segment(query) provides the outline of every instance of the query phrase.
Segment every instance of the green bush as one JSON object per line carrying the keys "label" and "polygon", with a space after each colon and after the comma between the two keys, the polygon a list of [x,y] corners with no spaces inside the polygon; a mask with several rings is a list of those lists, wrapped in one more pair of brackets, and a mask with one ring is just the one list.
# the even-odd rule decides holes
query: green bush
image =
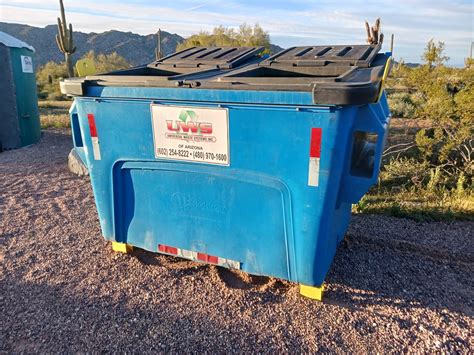
{"label": "green bush", "polygon": [[67,77],[67,69],[65,63],[56,63],[51,61],[43,66],[39,67],[36,74],[38,91],[38,96],[40,99],[51,100],[62,100],[66,97],[62,95],[60,91],[59,84],[60,80]]}
{"label": "green bush", "polygon": [[397,93],[390,95],[390,107],[395,117],[416,117],[424,120],[426,127],[422,129],[416,134],[415,141],[418,151],[418,160],[427,163],[429,169],[438,169],[439,183],[449,189],[454,188],[462,173],[466,185],[472,185],[474,167],[474,71],[464,68],[448,68],[444,64],[448,58],[443,54],[444,43],[440,42],[437,44],[432,40],[428,43],[423,56],[425,64],[416,68],[398,68],[397,72],[402,86],[416,92],[415,94]]}
{"label": "green bush", "polygon": [[392,158],[388,163],[384,165],[382,170],[380,173],[380,179],[382,183],[387,186],[399,186],[408,187],[413,186],[421,188],[427,183],[429,176],[429,164],[425,161],[419,161],[417,158],[401,157],[399,158]]}
{"label": "green bush", "polygon": [[[62,79],[68,77],[65,62],[57,63],[52,61],[38,68],[36,75],[37,79],[38,95],[39,99],[50,100],[54,101],[67,99],[67,97],[61,94],[59,84]],[[122,69],[129,68],[130,64],[122,57],[115,53],[105,55],[103,54],[95,55],[94,51],[90,51],[80,59],[88,58],[95,62],[97,72],[100,73],[108,72]]]}
{"label": "green bush", "polygon": [[430,41],[423,56],[425,64],[411,69],[402,63],[397,63],[389,81],[391,92],[388,96],[391,112],[396,117],[406,119],[417,119],[404,123],[405,129],[391,130],[393,146],[385,151],[390,160],[382,167],[379,178],[379,184],[354,207],[353,211],[357,213],[379,213],[425,220],[474,219],[474,192],[473,181],[474,159],[474,70],[466,68],[451,68],[444,65],[447,59],[443,54],[444,44]]}
{"label": "green bush", "polygon": [[[441,174],[446,176],[448,186],[454,186],[462,173],[468,184],[472,183],[474,167],[474,70],[439,67],[428,71],[424,69],[425,79],[419,83],[418,88],[424,99],[423,103],[417,111],[417,115],[429,121],[431,128],[420,130],[416,136],[416,143],[420,153],[420,157],[429,163],[432,168],[439,168]],[[420,73],[415,73],[418,77]]]}
{"label": "green bush", "polygon": [[414,118],[416,110],[416,106],[412,99],[412,96],[408,93],[393,93],[388,96],[388,101],[391,112],[394,117],[401,118]]}

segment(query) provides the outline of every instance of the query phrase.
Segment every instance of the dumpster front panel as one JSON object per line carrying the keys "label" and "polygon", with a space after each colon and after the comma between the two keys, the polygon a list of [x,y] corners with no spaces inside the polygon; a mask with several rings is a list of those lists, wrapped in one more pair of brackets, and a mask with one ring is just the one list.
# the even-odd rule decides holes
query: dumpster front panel
{"label": "dumpster front panel", "polygon": [[[94,100],[84,98],[75,100],[78,118],[103,232],[107,239],[130,243],[151,251],[158,251],[158,245],[162,244],[240,261],[242,270],[255,274],[271,275],[296,281],[304,280],[309,284],[323,278],[327,270],[320,268],[314,269],[319,244],[326,265],[330,263],[337,244],[337,235],[332,236],[331,217],[335,207],[338,188],[328,189],[328,185],[339,187],[346,146],[337,142],[349,135],[350,125],[342,124],[341,115],[328,108],[300,108],[288,106],[226,105],[228,112],[230,166],[224,166],[155,158],[150,107],[153,102],[146,100]],[[318,186],[309,186],[312,131],[317,127],[321,132]],[[187,101],[184,107],[215,108],[219,105],[212,103],[195,105]],[[182,107],[173,103],[161,99],[160,104]],[[91,130],[90,116],[95,119]],[[100,152],[100,158],[95,154],[98,148]]]}
{"label": "dumpster front panel", "polygon": [[290,232],[287,227],[291,220],[289,204],[289,191],[280,181],[268,177],[241,173],[235,176],[228,176],[216,171],[197,171],[186,166],[164,163],[127,162],[116,164],[113,184],[117,192],[114,196],[115,208],[115,238],[151,251],[157,251],[159,244],[238,261],[241,269],[256,274],[268,274],[270,265],[272,274],[281,278],[290,278],[287,259],[288,237]]}

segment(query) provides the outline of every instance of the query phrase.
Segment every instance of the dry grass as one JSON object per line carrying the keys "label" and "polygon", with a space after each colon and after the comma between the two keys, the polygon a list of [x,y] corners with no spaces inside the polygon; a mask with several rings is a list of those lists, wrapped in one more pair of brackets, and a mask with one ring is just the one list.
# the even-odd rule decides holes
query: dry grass
{"label": "dry grass", "polygon": [[433,221],[474,220],[474,193],[470,192],[458,193],[444,190],[433,193],[419,189],[394,191],[390,192],[385,190],[379,191],[375,186],[371,191],[362,198],[353,208],[353,213],[376,214],[388,215],[390,216],[408,218],[418,221]]}
{"label": "dry grass", "polygon": [[390,123],[390,127],[389,134],[387,139],[386,148],[390,147],[390,146],[403,143],[414,142],[415,134],[421,129],[426,129],[431,128],[430,121],[428,120],[414,119],[396,118],[392,118]]}
{"label": "dry grass", "polygon": [[63,100],[57,101],[45,100],[43,101],[39,101],[38,104],[40,108],[62,108],[68,110],[72,103],[72,101],[70,100]]}
{"label": "dry grass", "polygon": [[72,101],[39,101],[39,107],[41,126],[43,129],[48,128],[70,128],[70,123],[69,114],[68,110],[71,105]]}

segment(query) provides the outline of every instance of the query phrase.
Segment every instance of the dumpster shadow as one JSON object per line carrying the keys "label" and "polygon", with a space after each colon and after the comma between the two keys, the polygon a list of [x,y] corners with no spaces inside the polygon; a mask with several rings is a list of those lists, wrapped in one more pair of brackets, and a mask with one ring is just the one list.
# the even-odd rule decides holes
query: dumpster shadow
{"label": "dumpster shadow", "polygon": [[[349,233],[345,242],[338,248],[334,261],[326,279],[328,286],[323,303],[352,310],[365,310],[373,305],[408,310],[419,308],[426,308],[439,311],[447,309],[470,317],[474,316],[474,283],[471,276],[474,272],[474,266],[468,254],[464,257],[457,252],[439,248],[439,250],[425,244],[409,243],[395,239],[381,240],[366,234],[356,235]],[[165,267],[174,276],[179,277],[197,274],[207,277],[213,274],[227,289],[242,290],[265,302],[281,303],[297,285],[270,277],[250,275],[243,272],[190,261],[165,255],[157,254],[136,248],[133,254],[142,264]],[[402,323],[407,320],[399,319]]]}
{"label": "dumpster shadow", "polygon": [[131,255],[132,256],[139,260],[142,264],[147,265],[151,265],[156,266],[161,265],[160,259],[159,258],[159,254],[150,252],[139,248],[134,247],[132,252]]}
{"label": "dumpster shadow", "polygon": [[447,257],[443,259],[440,254],[432,255],[416,253],[410,248],[397,248],[395,244],[387,242],[386,245],[370,242],[370,237],[359,238],[349,235],[349,248],[343,245],[339,247],[326,281],[330,286],[325,295],[325,303],[331,304],[351,309],[365,309],[369,306],[386,306],[401,309],[427,308],[440,311],[446,309],[471,317],[474,316],[474,283],[472,279],[474,268],[472,263]]}
{"label": "dumpster shadow", "polygon": [[[473,281],[469,278],[473,271],[472,263],[463,262],[464,259],[454,261],[447,257],[443,258],[441,252],[431,255],[417,254],[413,248],[407,248],[402,244],[388,242],[384,245],[373,241],[368,237],[360,238],[349,235],[345,242],[340,245],[326,280],[328,287],[323,300],[325,304],[344,308],[354,311],[365,311],[368,306],[386,306],[399,309],[428,308],[435,310],[446,309],[473,317]],[[159,254],[135,248],[132,256],[138,259],[142,264],[165,267],[172,274],[177,277],[192,275],[199,273],[206,277],[213,273],[226,288],[243,291],[265,303],[279,303],[284,302],[290,290],[296,286],[294,283],[270,277],[251,275],[241,271],[194,262],[171,256]],[[406,319],[395,319],[391,315],[389,318],[399,323],[402,328]]]}
{"label": "dumpster shadow", "polygon": [[141,263],[145,265],[166,267],[169,271],[173,271],[178,272],[182,276],[190,275],[199,272],[209,269],[210,265],[196,262],[168,255],[161,254],[152,252],[138,248],[134,248],[133,252],[130,255],[135,258]]}
{"label": "dumpster shadow", "polygon": [[[245,320],[233,319],[229,322],[213,322],[207,317],[203,322],[204,315],[197,311],[197,306],[193,300],[176,307],[167,301],[151,299],[138,305],[129,302],[133,296],[127,293],[126,288],[117,288],[109,294],[93,295],[87,290],[75,290],[72,284],[53,285],[27,282],[10,275],[0,307],[3,315],[1,323],[3,329],[0,335],[0,352],[12,353],[23,352],[29,353],[44,352],[167,352],[179,350],[186,352],[208,352],[210,348],[219,352],[250,351],[263,347],[277,351],[276,345],[268,335],[262,335],[253,324],[247,324]],[[305,349],[304,345],[298,337],[294,337],[290,340],[296,349]]]}
{"label": "dumpster shadow", "polygon": [[[180,258],[175,257],[168,255],[158,254],[138,248],[134,248],[131,256],[135,258],[141,263],[145,265],[158,266],[166,267],[169,272],[177,273],[177,277],[187,276],[199,273],[215,273],[218,279],[224,284],[226,288],[240,290],[249,291],[254,294],[277,294],[281,295],[285,293],[292,287],[291,283],[286,281],[277,279],[272,277],[253,275],[237,270],[228,269],[223,267],[195,262]],[[284,298],[271,298],[275,302],[282,302]]]}
{"label": "dumpster shadow", "polygon": [[217,275],[222,282],[227,288],[232,289],[242,290],[248,293],[252,296],[260,299],[261,303],[281,303],[285,301],[287,293],[292,286],[293,285],[289,282],[270,277],[265,276],[251,275],[241,271],[229,269],[221,267],[215,267]]}
{"label": "dumpster shadow", "polygon": [[268,285],[272,283],[274,279],[270,277],[252,275],[245,273],[241,271],[228,269],[220,267],[217,267],[217,273],[220,279],[228,288],[244,290],[257,289],[264,288]]}

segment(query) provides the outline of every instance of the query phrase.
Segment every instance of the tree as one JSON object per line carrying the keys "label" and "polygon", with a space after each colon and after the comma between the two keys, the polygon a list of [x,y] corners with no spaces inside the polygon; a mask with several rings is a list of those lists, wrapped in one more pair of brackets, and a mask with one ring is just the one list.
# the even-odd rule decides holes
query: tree
{"label": "tree", "polygon": [[177,50],[181,50],[192,47],[199,46],[211,47],[212,46],[264,46],[268,52],[270,48],[270,39],[268,33],[262,29],[262,27],[257,24],[252,27],[244,23],[239,27],[238,31],[231,28],[226,28],[222,26],[219,26],[213,29],[212,33],[202,31],[199,33],[191,36],[177,46]]}
{"label": "tree", "polygon": [[465,69],[449,68],[442,66],[430,70],[419,68],[412,71],[416,78],[412,81],[417,83],[417,88],[424,99],[417,116],[431,121],[431,129],[423,129],[418,132],[416,139],[417,146],[422,155],[431,166],[439,170],[453,185],[459,177],[470,182],[474,173],[474,99],[474,71]]}
{"label": "tree", "polygon": [[[405,68],[401,71],[394,71],[401,87],[409,88],[410,93],[408,97],[413,104],[410,108],[410,117],[422,119],[424,128],[417,133],[415,142],[418,153],[416,157],[441,179],[441,183],[447,187],[453,187],[460,183],[471,186],[474,172],[474,71],[463,68],[452,68],[442,65],[448,58],[443,54],[444,45],[441,41],[436,44],[431,39],[427,45],[423,57],[426,61],[426,65],[413,68]],[[397,97],[392,95],[392,103]],[[416,154],[412,150],[411,154]],[[398,107],[390,107],[394,109]]]}
{"label": "tree", "polygon": [[94,62],[97,73],[105,73],[109,72],[123,69],[130,68],[130,63],[126,59],[114,52],[110,54],[99,54],[97,55],[91,50],[80,59],[88,59]]}
{"label": "tree", "polygon": [[40,99],[57,100],[61,100],[65,97],[60,93],[59,81],[64,78],[68,76],[68,70],[64,62],[58,64],[58,63],[51,61],[37,69],[36,75],[38,91],[38,95]]}
{"label": "tree", "polygon": [[437,45],[432,38],[427,44],[425,48],[425,52],[423,53],[422,58],[431,70],[433,67],[437,67],[441,65],[445,62],[449,60],[449,57],[444,55],[444,50],[445,46],[444,42],[438,41]]}

